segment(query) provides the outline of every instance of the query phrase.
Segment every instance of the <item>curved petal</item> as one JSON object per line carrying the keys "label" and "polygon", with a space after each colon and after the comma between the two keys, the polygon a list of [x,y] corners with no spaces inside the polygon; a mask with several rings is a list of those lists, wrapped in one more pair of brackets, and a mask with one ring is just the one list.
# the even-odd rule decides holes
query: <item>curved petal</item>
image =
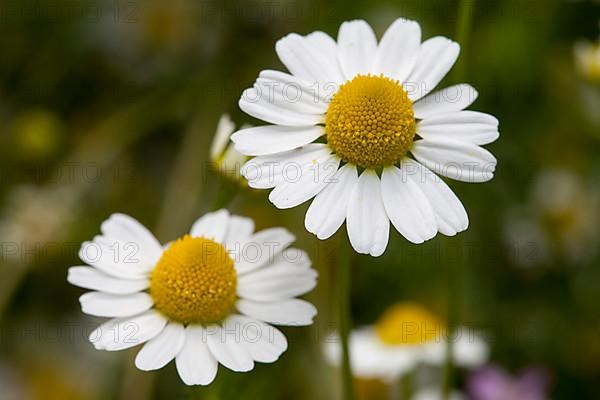
{"label": "curved petal", "polygon": [[239,297],[257,301],[275,301],[289,299],[304,294],[311,290],[316,286],[317,272],[311,268],[297,267],[291,262],[286,265],[276,264],[267,266],[258,270],[242,275],[238,279],[237,293]]}
{"label": "curved petal", "polygon": [[143,225],[135,219],[127,215],[119,213],[115,213],[101,224],[101,230],[104,236],[109,240],[113,239],[118,242],[123,242],[132,241],[138,243],[144,256],[148,258],[150,262],[155,262],[162,254],[162,247],[158,241],[150,231]]}
{"label": "curved petal", "polygon": [[130,294],[139,292],[145,289],[149,286],[149,279],[121,279],[110,276],[94,268],[85,266],[76,266],[69,268],[68,272],[67,281],[75,286],[112,294]]}
{"label": "curved petal", "polygon": [[230,331],[235,329],[241,331],[241,338],[246,349],[254,361],[265,363],[271,363],[277,360],[282,353],[287,349],[287,341],[283,333],[276,328],[263,322],[241,315],[231,315],[225,323],[225,329]]}
{"label": "curved petal", "polygon": [[118,295],[99,292],[89,292],[82,295],[79,299],[82,308],[82,312],[89,315],[104,317],[125,317],[138,314],[148,310],[153,306],[153,301],[149,293],[141,292],[125,295]]}
{"label": "curved petal", "polygon": [[246,179],[250,187],[260,189],[272,188],[283,182],[295,179],[298,172],[309,167],[315,159],[321,159],[330,155],[331,151],[327,145],[319,143],[313,143],[298,149],[276,154],[256,157],[244,164],[241,169],[241,173]]}
{"label": "curved petal", "polygon": [[323,122],[324,118],[323,114],[309,113],[303,112],[302,108],[293,103],[278,97],[269,98],[269,89],[258,86],[244,90],[241,97],[238,102],[239,106],[245,113],[263,121],[278,125],[291,126],[306,126],[315,125]]}
{"label": "curved petal", "polygon": [[490,143],[496,140],[499,136],[498,125],[500,124],[496,118],[488,114],[472,111],[460,111],[434,115],[424,119],[417,124],[417,134],[427,140],[447,139],[471,143],[477,145],[482,145]]}
{"label": "curved petal", "polygon": [[483,182],[491,180],[493,176],[497,162],[493,155],[489,152],[481,147],[470,143],[447,140],[424,140],[415,141],[411,150],[412,153],[418,161],[436,173],[458,181],[471,182]]}
{"label": "curved petal", "polygon": [[281,61],[292,74],[313,83],[320,82],[330,82],[341,83],[343,78],[337,62],[337,46],[333,40],[325,34],[321,32],[315,32],[304,37],[294,33],[288,35],[280,39],[276,44],[276,52]]}
{"label": "curved petal", "polygon": [[213,325],[210,332],[206,331],[206,335],[208,347],[211,353],[216,360],[224,366],[236,372],[245,372],[254,369],[254,361],[245,347],[240,341],[240,331],[228,331],[217,325]]}
{"label": "curved petal", "polygon": [[235,265],[238,274],[243,274],[259,268],[274,260],[277,256],[280,253],[295,241],[295,236],[283,228],[270,228],[258,232],[253,235],[245,242],[241,244],[238,248],[230,250],[230,255],[234,257]]}
{"label": "curved petal", "polygon": [[353,248],[358,252],[364,254],[369,254],[376,257],[381,255],[386,249],[389,237],[389,220],[385,211],[381,195],[381,183],[376,173],[372,170],[365,170],[358,179],[350,198],[348,207],[347,224],[348,235]]}
{"label": "curved petal", "polygon": [[431,94],[415,102],[413,107],[415,118],[422,119],[445,113],[462,111],[471,105],[478,98],[478,91],[470,85],[464,83],[449,87]]}
{"label": "curved petal", "polygon": [[255,226],[254,221],[250,218],[243,217],[235,215],[232,215],[229,220],[229,223],[227,229],[227,234],[225,240],[225,245],[226,249],[230,250],[235,250],[236,246],[240,246],[240,245],[248,240],[254,231]]}
{"label": "curved petal", "polygon": [[94,346],[98,350],[116,351],[126,349],[144,343],[160,334],[168,321],[159,313],[153,310],[141,314],[130,318],[120,318],[112,319],[104,323],[89,334],[89,340]]}
{"label": "curved petal", "polygon": [[358,174],[355,166],[351,164],[346,164],[336,172],[332,180],[315,198],[311,204],[305,216],[305,226],[308,231],[316,235],[321,240],[331,237],[341,226],[346,218],[350,197],[358,180]]}
{"label": "curved petal", "polygon": [[413,243],[421,243],[434,237],[437,232],[436,224],[434,215],[428,200],[419,187],[413,180],[408,177],[405,171],[391,165],[383,170],[381,181],[383,202],[385,206],[386,212],[395,228],[408,240]]}
{"label": "curved petal", "polygon": [[190,230],[190,235],[193,237],[202,237],[213,240],[221,244],[224,240],[226,235],[230,215],[228,211],[223,209],[217,211],[208,213],[196,220]]}
{"label": "curved petal", "polygon": [[294,127],[271,125],[252,127],[235,132],[231,138],[235,145],[236,150],[243,154],[251,156],[267,155],[292,150],[310,143],[314,141],[324,133],[324,128],[320,126]]}
{"label": "curved petal", "polygon": [[370,25],[365,20],[355,20],[343,22],[339,30],[337,39],[338,43],[340,64],[346,79],[350,80],[355,76],[359,74],[368,74],[371,70],[371,66],[377,50],[377,39]]}
{"label": "curved petal", "polygon": [[211,160],[215,160],[219,158],[221,154],[225,151],[229,142],[231,134],[235,131],[235,125],[228,114],[223,114],[220,118],[217,126],[215,135],[211,145],[210,152],[210,156]]}
{"label": "curved petal", "polygon": [[452,68],[458,57],[460,50],[458,43],[444,37],[439,36],[429,39],[422,43],[419,52],[414,68],[407,78],[404,82],[405,87],[411,100],[415,101],[425,96],[433,90]]}
{"label": "curved petal", "polygon": [[264,93],[270,95],[269,100],[278,96],[279,102],[284,101],[290,103],[290,107],[294,107],[294,110],[309,114],[325,114],[328,105],[322,91],[318,90],[319,86],[298,77],[283,72],[271,70],[265,70],[260,72],[256,83],[261,86]]}
{"label": "curved petal", "polygon": [[161,333],[147,342],[138,353],[135,359],[135,364],[138,369],[145,371],[156,370],[162,368],[177,356],[183,347],[185,339],[185,333],[184,328],[181,324],[175,323],[169,323],[162,331]]}
{"label": "curved petal", "polygon": [[327,154],[320,158],[316,158],[305,164],[289,175],[273,189],[269,195],[269,199],[277,208],[284,209],[292,208],[301,204],[309,200],[318,194],[327,185],[332,181],[332,178],[337,171],[341,160],[339,157],[333,154]]}
{"label": "curved petal", "polygon": [[377,49],[372,70],[374,74],[383,74],[389,77],[403,82],[414,68],[419,54],[419,49],[421,42],[421,31],[420,26],[417,22],[398,17],[390,26],[384,34]]}
{"label": "curved petal", "polygon": [[207,344],[206,335],[202,326],[189,326],[185,328],[185,338],[183,347],[176,357],[176,364],[177,370],[183,382],[187,385],[208,385],[215,379],[218,368],[218,364],[209,349]]}
{"label": "curved petal", "polygon": [[407,158],[402,161],[402,168],[407,176],[415,182],[421,188],[433,210],[438,230],[445,235],[452,236],[467,229],[469,222],[466,210],[459,199],[446,184],[444,181],[424,166],[410,159]]}
{"label": "curved petal", "polygon": [[239,299],[236,305],[237,309],[242,313],[248,316],[262,321],[279,325],[302,326],[313,324],[313,317],[317,314],[317,310],[312,304],[300,299],[292,299],[275,302],[260,302],[244,299]]}

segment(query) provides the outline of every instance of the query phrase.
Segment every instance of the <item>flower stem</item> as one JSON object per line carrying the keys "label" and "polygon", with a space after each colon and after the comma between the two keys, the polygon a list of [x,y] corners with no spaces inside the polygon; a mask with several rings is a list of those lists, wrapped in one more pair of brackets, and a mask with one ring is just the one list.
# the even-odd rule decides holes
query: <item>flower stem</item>
{"label": "flower stem", "polygon": [[[452,340],[455,334],[457,324],[460,319],[459,311],[460,306],[458,297],[461,291],[462,277],[463,273],[462,260],[454,264],[446,261],[448,289],[448,328],[446,332],[447,337],[446,358],[443,381],[442,392],[442,398],[445,400],[449,399],[454,383],[455,366],[454,365],[454,348]],[[456,33],[456,39],[461,46],[462,55],[461,59],[455,67],[454,76],[456,82],[462,82],[465,78],[467,59],[466,55],[468,47],[468,41],[473,19],[473,12],[475,4],[475,0],[461,0],[460,5],[460,17],[457,22]],[[462,242],[459,238],[458,240],[459,248]],[[448,241],[443,242],[448,244]]]}
{"label": "flower stem", "polygon": [[352,265],[351,258],[352,253],[347,239],[342,235],[340,242],[339,262],[337,271],[338,279],[337,285],[338,289],[338,318],[339,330],[342,353],[341,374],[342,372],[342,391],[344,400],[352,400],[355,398],[354,393],[352,373],[350,363],[350,354],[348,341],[351,323],[350,291],[351,287],[351,269]]}

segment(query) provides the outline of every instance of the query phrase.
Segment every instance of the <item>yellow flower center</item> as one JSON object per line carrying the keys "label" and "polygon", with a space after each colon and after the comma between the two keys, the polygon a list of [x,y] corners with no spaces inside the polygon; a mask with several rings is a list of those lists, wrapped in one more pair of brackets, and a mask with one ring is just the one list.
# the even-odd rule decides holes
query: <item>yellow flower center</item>
{"label": "yellow flower center", "polygon": [[214,323],[220,321],[232,311],[236,298],[237,275],[233,260],[222,245],[211,240],[197,237],[193,238],[187,235],[171,244],[161,257],[151,275],[150,292],[155,304],[155,308],[171,320],[186,324],[195,324]]}
{"label": "yellow flower center", "polygon": [[416,130],[416,124],[411,100],[399,82],[383,76],[360,75],[343,84],[333,97],[327,111],[325,124],[328,146],[345,161],[365,168],[372,168],[393,165],[405,155],[412,145]]}
{"label": "yellow flower center", "polygon": [[375,330],[380,340],[384,343],[390,345],[417,345],[425,343],[429,341],[438,341],[442,339],[441,337],[444,326],[436,316],[420,305],[415,303],[400,303],[388,309],[380,318],[375,326]]}

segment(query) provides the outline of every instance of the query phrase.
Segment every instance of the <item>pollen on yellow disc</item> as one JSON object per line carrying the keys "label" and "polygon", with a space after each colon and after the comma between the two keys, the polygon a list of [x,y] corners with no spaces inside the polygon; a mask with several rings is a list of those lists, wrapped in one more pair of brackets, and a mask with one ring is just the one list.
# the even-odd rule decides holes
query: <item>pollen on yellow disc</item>
{"label": "pollen on yellow disc", "polygon": [[224,247],[220,244],[208,239],[186,235],[171,244],[161,257],[151,275],[150,294],[154,301],[156,309],[171,320],[186,324],[198,324],[218,322],[228,315],[233,309],[236,297],[237,276],[233,261]]}
{"label": "pollen on yellow disc", "polygon": [[359,75],[350,81],[343,84],[330,102],[326,115],[325,126],[327,142],[334,152],[345,161],[366,168],[374,168],[392,165],[399,161],[411,147],[416,133],[416,123],[413,110],[412,102],[399,82],[383,76]]}
{"label": "pollen on yellow disc", "polygon": [[404,302],[395,305],[386,310],[375,325],[375,330],[379,338],[383,343],[391,345],[416,345],[436,340],[438,341],[442,339],[442,331],[445,327],[435,315],[419,304],[408,302]]}

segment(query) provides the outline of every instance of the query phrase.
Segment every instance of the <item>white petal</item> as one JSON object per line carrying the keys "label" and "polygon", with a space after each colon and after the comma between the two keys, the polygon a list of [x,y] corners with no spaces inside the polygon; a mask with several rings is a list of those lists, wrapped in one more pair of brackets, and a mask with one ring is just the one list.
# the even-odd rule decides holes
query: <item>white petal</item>
{"label": "white petal", "polygon": [[210,331],[206,331],[207,344],[210,351],[217,361],[226,367],[237,372],[244,372],[252,370],[254,366],[253,360],[246,348],[240,341],[240,331],[229,331],[219,326],[213,325]]}
{"label": "white petal", "polygon": [[327,35],[321,32],[315,32],[305,37],[293,33],[288,35],[279,40],[276,44],[276,52],[282,62],[292,74],[313,83],[322,82],[341,83],[344,78],[337,62],[337,46],[333,40]]}
{"label": "white petal", "polygon": [[213,240],[216,242],[220,243],[224,241],[227,230],[229,218],[229,211],[222,209],[217,211],[206,214],[195,221],[190,230],[190,235],[193,237],[202,237]]}
{"label": "white petal", "polygon": [[365,170],[358,179],[350,198],[346,225],[350,241],[353,247],[358,253],[369,254],[376,257],[381,255],[386,249],[389,237],[389,220],[385,211],[381,195],[381,183],[376,173],[372,170]]}
{"label": "white petal", "polygon": [[229,220],[229,223],[227,229],[227,234],[225,240],[225,245],[227,249],[235,249],[236,245],[240,245],[241,243],[245,243],[252,234],[254,230],[255,226],[254,221],[250,218],[243,217],[235,215],[232,215]]}
{"label": "white petal", "polygon": [[272,188],[276,186],[280,183],[297,179],[299,171],[307,168],[312,164],[313,160],[329,156],[332,152],[327,145],[318,143],[313,143],[297,149],[277,154],[256,157],[244,164],[241,169],[242,174],[246,179],[250,187],[259,189]]}
{"label": "white petal", "polygon": [[406,89],[411,100],[415,101],[425,96],[433,90],[446,75],[457,60],[460,50],[459,44],[446,38],[437,36],[430,39],[422,43],[419,52],[414,68],[404,83]]}
{"label": "white petal", "polygon": [[289,299],[304,294],[313,289],[316,285],[317,274],[315,270],[304,268],[301,264],[299,268],[290,263],[287,265],[276,264],[268,266],[241,276],[238,279],[237,293],[239,297],[246,298],[257,301],[275,301]]}
{"label": "white petal", "polygon": [[235,125],[231,119],[228,114],[223,114],[220,118],[217,127],[215,135],[211,145],[210,154],[211,160],[217,160],[225,150],[229,141],[230,136],[235,130]]}
{"label": "white petal", "polygon": [[142,292],[126,295],[119,295],[96,292],[89,292],[82,295],[79,299],[83,312],[89,315],[104,317],[126,317],[141,313],[151,308],[153,304],[153,300],[148,293]]}
{"label": "white petal", "polygon": [[287,340],[281,331],[270,325],[260,321],[241,315],[231,315],[224,324],[226,329],[230,331],[238,329],[241,333],[241,339],[244,343],[246,349],[253,360],[257,362],[270,363],[276,361],[279,357],[287,348]]}
{"label": "white petal", "polygon": [[256,118],[276,125],[293,126],[306,126],[315,125],[323,122],[324,118],[322,114],[307,113],[303,112],[301,107],[294,107],[294,103],[287,102],[277,98],[269,99],[269,92],[262,90],[260,86],[244,90],[238,103],[240,108],[248,114]]}
{"label": "white petal", "polygon": [[499,124],[496,118],[488,114],[472,111],[460,111],[441,114],[437,114],[431,117],[426,118],[417,124],[417,134],[427,140],[447,139],[471,143],[477,145],[482,145],[490,143],[496,140],[499,136],[498,126]]}
{"label": "white petal", "polygon": [[261,267],[274,260],[277,255],[295,241],[295,236],[283,228],[269,228],[256,233],[245,242],[240,245],[239,248],[229,249],[230,255],[234,258],[236,270],[239,274],[243,274]]}
{"label": "white petal", "polygon": [[94,330],[89,336],[89,340],[97,350],[117,351],[132,347],[146,342],[159,334],[163,329],[167,323],[166,319],[156,311],[150,310],[140,315],[129,318],[118,318],[109,320]]}
{"label": "white petal", "polygon": [[367,74],[371,71],[371,67],[377,48],[377,40],[373,31],[369,24],[363,20],[354,20],[341,23],[338,35],[338,43],[340,64],[346,79],[349,80],[358,74]]}
{"label": "white petal", "polygon": [[407,158],[402,161],[402,168],[409,177],[421,188],[433,210],[438,230],[445,235],[452,236],[467,229],[469,222],[467,214],[465,209],[461,202],[444,181],[424,166]]}
{"label": "white petal", "polygon": [[162,368],[177,356],[183,347],[185,339],[185,334],[184,327],[177,323],[169,323],[160,334],[147,342],[138,353],[135,360],[135,364],[138,369],[145,371],[156,370]]}
{"label": "white petal", "polygon": [[323,126],[293,127],[270,125],[262,126],[249,128],[238,131],[232,136],[232,140],[235,144],[236,150],[243,154],[251,156],[267,155],[292,150],[310,143],[320,137],[324,132]]}
{"label": "white petal", "polygon": [[325,186],[331,182],[333,177],[337,171],[341,160],[338,156],[331,154],[327,154],[319,158],[315,158],[309,163],[304,164],[296,173],[294,177],[289,176],[272,190],[269,196],[269,200],[278,208],[283,209],[293,208],[309,200],[318,194]]}
{"label": "white petal", "polygon": [[139,292],[147,288],[149,284],[149,279],[121,279],[110,276],[94,268],[85,266],[69,267],[67,279],[69,283],[80,287],[112,294],[129,294]]}
{"label": "white petal", "polygon": [[[311,114],[323,114],[326,112],[328,105],[325,100],[326,93],[317,89],[316,85],[300,78],[283,72],[270,70],[265,70],[260,73],[256,83],[261,86],[261,90],[268,95],[270,99],[278,98],[277,103],[285,102],[289,103],[288,108],[304,113]],[[283,104],[284,108],[287,106]]]}
{"label": "white petal", "polygon": [[106,238],[110,241],[127,242],[134,242],[139,245],[144,257],[148,257],[151,261],[155,262],[162,254],[162,246],[150,231],[143,225],[135,219],[125,214],[115,213],[102,223],[101,230]]}
{"label": "white petal", "polygon": [[237,301],[237,309],[242,313],[256,319],[278,325],[301,326],[313,324],[313,317],[317,314],[317,310],[312,304],[300,299],[292,299],[271,303],[259,302],[243,299]]}
{"label": "white petal", "polygon": [[467,108],[478,98],[478,91],[469,84],[458,84],[433,93],[421,99],[414,103],[413,108],[414,114],[417,119],[423,119],[444,113],[451,112],[461,111]]}
{"label": "white petal", "polygon": [[424,140],[415,141],[411,150],[412,153],[418,161],[436,173],[458,181],[471,182],[483,182],[491,180],[493,176],[497,162],[491,153],[479,146],[469,143],[450,140]]}
{"label": "white petal", "polygon": [[417,22],[408,20],[403,18],[398,18],[385,32],[380,42],[376,53],[372,70],[374,74],[383,74],[389,77],[403,82],[413,69],[417,60],[419,53],[419,47],[421,43],[421,29]]}
{"label": "white petal", "polygon": [[408,240],[413,243],[421,243],[434,237],[437,232],[437,228],[434,215],[428,200],[419,187],[404,171],[394,166],[390,166],[383,170],[381,182],[383,200],[387,214],[395,228]]}
{"label": "white petal", "polygon": [[346,218],[349,201],[354,188],[358,180],[358,174],[355,166],[351,164],[346,164],[335,174],[332,180],[315,198],[308,209],[305,219],[305,226],[308,231],[316,235],[321,240],[331,237],[341,226]]}
{"label": "white petal", "polygon": [[218,368],[218,363],[208,348],[206,336],[202,326],[188,326],[185,330],[185,343],[176,358],[176,364],[177,370],[183,382],[187,385],[208,385],[215,379]]}

